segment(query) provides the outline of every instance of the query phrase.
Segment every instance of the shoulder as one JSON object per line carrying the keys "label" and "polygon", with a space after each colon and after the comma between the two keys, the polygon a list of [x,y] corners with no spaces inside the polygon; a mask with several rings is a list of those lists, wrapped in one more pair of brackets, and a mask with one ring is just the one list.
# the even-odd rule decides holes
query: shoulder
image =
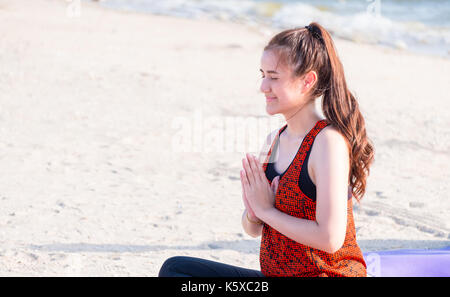
{"label": "shoulder", "polygon": [[349,148],[348,143],[345,137],[337,128],[332,125],[329,125],[324,128],[317,134],[315,139],[314,144],[311,150],[311,157],[313,170],[316,171],[316,169],[320,167],[324,168],[328,167],[330,162],[348,163],[349,159]]}
{"label": "shoulder", "polygon": [[315,146],[324,149],[348,149],[348,142],[344,135],[334,126],[330,124],[322,129],[316,136],[315,141],[314,139]]}

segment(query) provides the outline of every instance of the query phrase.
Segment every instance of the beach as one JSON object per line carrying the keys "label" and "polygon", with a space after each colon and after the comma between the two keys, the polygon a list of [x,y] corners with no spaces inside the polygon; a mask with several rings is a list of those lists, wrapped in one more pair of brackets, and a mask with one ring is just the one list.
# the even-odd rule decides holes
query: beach
{"label": "beach", "polygon": [[[0,41],[0,165],[3,172],[0,184],[0,276],[156,276],[166,258],[181,255],[198,257],[259,270],[259,238],[249,237],[241,227],[241,216],[244,209],[239,172],[245,152],[257,153],[268,133],[284,125],[281,116],[270,117],[265,111],[265,96],[259,91],[261,50],[276,31],[268,27],[254,27],[227,21],[204,19],[190,19],[108,9],[94,2],[83,1],[77,9],[60,0],[5,0],[0,3]],[[449,95],[450,59],[333,38],[343,64],[349,89],[355,94],[366,122],[367,133],[375,148],[375,160],[368,177],[366,194],[360,204],[353,202],[358,243],[364,252],[397,249],[429,249],[450,246],[450,138]],[[243,145],[240,136],[243,131],[250,133],[248,145]]]}

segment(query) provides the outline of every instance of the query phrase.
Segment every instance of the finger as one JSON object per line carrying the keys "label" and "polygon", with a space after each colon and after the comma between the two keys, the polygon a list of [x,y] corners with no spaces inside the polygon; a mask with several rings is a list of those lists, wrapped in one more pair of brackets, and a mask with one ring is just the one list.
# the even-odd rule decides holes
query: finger
{"label": "finger", "polygon": [[246,187],[246,186],[248,183],[247,174],[246,176],[245,170],[241,170],[240,172],[241,182],[244,192]]}
{"label": "finger", "polygon": [[247,155],[247,159],[249,166],[251,169],[252,179],[253,177],[254,182],[259,182],[260,180],[260,179],[257,167],[254,159],[252,155],[248,154]]}
{"label": "finger", "polygon": [[255,159],[253,155],[247,154],[247,158],[249,161],[250,166],[252,170],[252,173],[255,179],[255,181],[260,181],[260,177],[257,165]]}
{"label": "finger", "polygon": [[241,177],[241,183],[243,190],[243,195],[242,195],[245,207],[250,213],[251,214],[253,214],[253,211],[252,211],[247,198],[246,195],[245,190],[246,186],[244,186],[245,173],[242,169],[240,173]]}
{"label": "finger", "polygon": [[250,186],[248,180],[248,178],[245,172],[245,170],[241,170],[240,173],[241,183],[243,191],[243,198],[245,198],[248,202],[247,195],[248,191]]}
{"label": "finger", "polygon": [[247,178],[245,174],[245,172],[246,171],[242,170],[240,172],[240,177],[242,189],[243,199],[247,200],[246,193],[246,186],[244,184],[244,179],[248,179]]}
{"label": "finger", "polygon": [[244,192],[247,200],[247,194],[249,191],[250,184],[248,179],[248,175],[247,177],[245,170],[242,170],[241,173],[242,177],[242,181]]}
{"label": "finger", "polygon": [[262,165],[256,156],[254,158],[260,180],[264,182],[265,181],[267,181],[266,175],[264,171],[264,169]]}
{"label": "finger", "polygon": [[248,184],[254,184],[254,178],[252,172],[252,170],[248,161],[247,158],[244,158],[242,162],[243,162],[243,166],[245,171],[245,173],[247,177]]}

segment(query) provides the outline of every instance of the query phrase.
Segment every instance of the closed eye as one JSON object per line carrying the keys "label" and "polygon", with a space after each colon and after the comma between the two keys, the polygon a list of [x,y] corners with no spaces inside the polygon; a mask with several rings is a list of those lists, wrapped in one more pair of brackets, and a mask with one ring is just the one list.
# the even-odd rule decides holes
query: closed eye
{"label": "closed eye", "polygon": [[[279,78],[272,78],[268,77],[272,80],[277,80]],[[265,78],[263,75],[261,78]]]}

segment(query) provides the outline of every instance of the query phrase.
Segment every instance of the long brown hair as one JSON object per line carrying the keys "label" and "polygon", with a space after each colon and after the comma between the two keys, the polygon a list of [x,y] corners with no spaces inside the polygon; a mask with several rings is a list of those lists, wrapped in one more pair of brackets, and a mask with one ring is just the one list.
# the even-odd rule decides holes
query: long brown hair
{"label": "long brown hair", "polygon": [[359,109],[359,105],[352,93],[348,90],[343,68],[330,35],[323,27],[316,22],[312,22],[307,27],[296,28],[285,30],[275,35],[264,48],[264,50],[272,50],[278,54],[279,60],[291,69],[293,78],[302,76],[310,71],[316,71],[318,80],[310,91],[311,101],[323,95],[322,104],[322,109],[327,121],[337,128],[346,139],[349,149],[350,165],[349,180],[353,195],[359,203],[365,193],[366,181],[370,171],[370,166],[374,160],[374,148],[366,134],[365,121]]}

